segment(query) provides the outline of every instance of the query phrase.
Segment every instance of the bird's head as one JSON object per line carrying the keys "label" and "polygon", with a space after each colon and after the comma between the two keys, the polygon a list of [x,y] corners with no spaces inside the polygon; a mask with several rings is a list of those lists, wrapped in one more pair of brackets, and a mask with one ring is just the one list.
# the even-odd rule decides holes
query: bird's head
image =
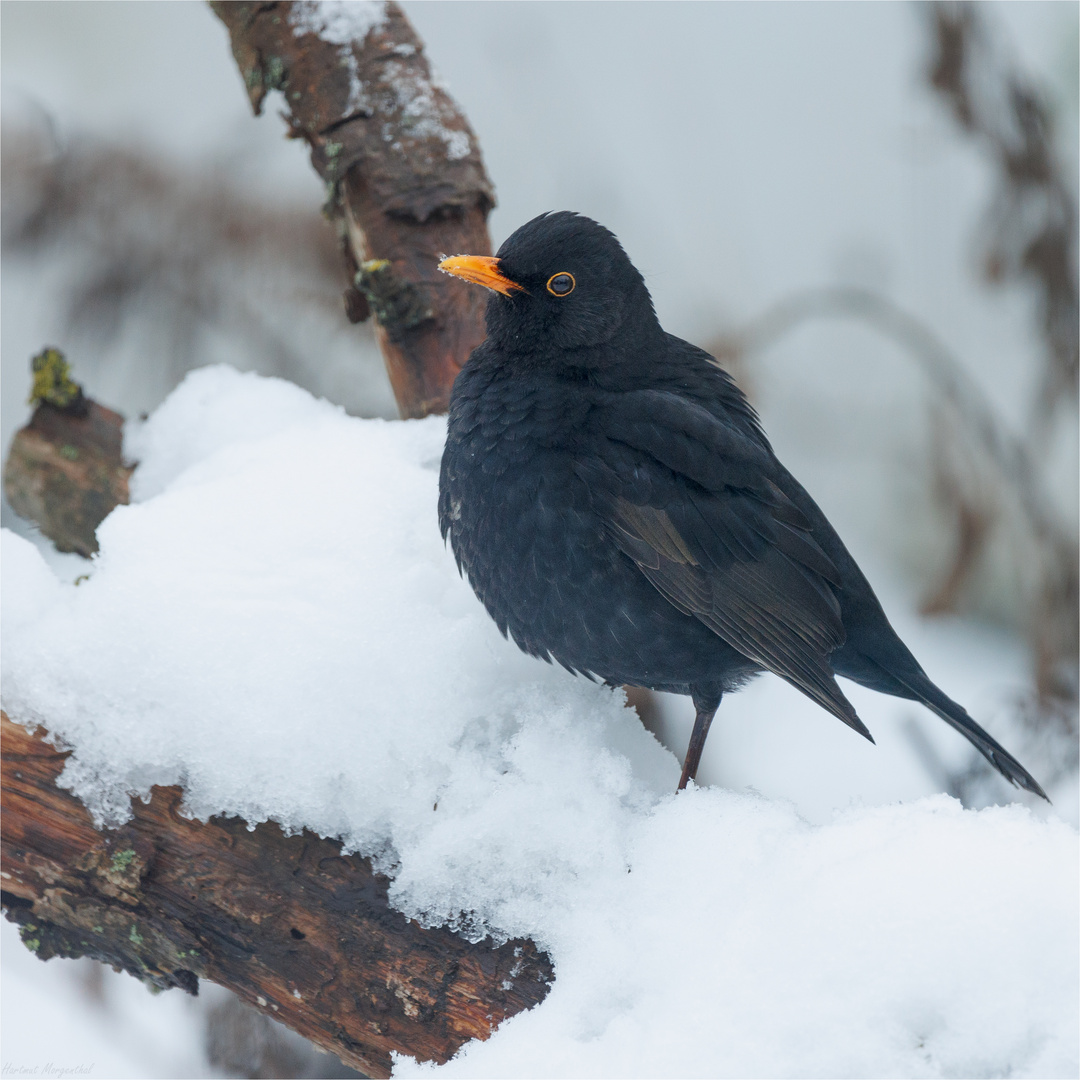
{"label": "bird's head", "polygon": [[588,217],[565,211],[540,215],[519,228],[503,243],[495,257],[460,255],[444,259],[439,265],[440,270],[493,290],[485,313],[489,337],[514,352],[577,349],[606,343],[621,333],[639,333],[657,325],[650,297],[643,280],[612,233]]}

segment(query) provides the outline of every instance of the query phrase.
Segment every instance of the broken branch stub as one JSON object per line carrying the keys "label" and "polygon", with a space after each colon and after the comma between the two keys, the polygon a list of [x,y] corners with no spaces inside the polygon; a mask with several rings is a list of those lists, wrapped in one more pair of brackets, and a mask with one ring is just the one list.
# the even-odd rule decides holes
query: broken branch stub
{"label": "broken branch stub", "polygon": [[549,958],[528,940],[472,943],[444,928],[425,929],[388,905],[388,879],[373,871],[369,860],[343,853],[340,843],[306,832],[288,837],[272,822],[251,829],[239,818],[217,817],[203,823],[181,816],[182,790],[176,787],[154,787],[148,804],[133,798],[131,821],[117,829],[98,831],[82,803],[55,783],[68,757],[0,712],[2,747],[2,903],[26,943],[40,958],[89,956],[123,969],[152,985],[196,991],[201,977],[226,986],[248,1003],[373,1077],[390,1076],[392,1051],[442,1064],[471,1038],[486,1039],[502,1020],[542,1001],[548,991],[553,972]]}
{"label": "broken branch stub", "polygon": [[99,549],[95,529],[117,505],[129,503],[129,479],[134,467],[125,464],[122,454],[123,416],[85,397],[80,386],[72,379],[69,366],[58,349],[46,349],[33,360],[34,384],[31,402],[37,406],[28,424],[16,432],[3,472],[4,491],[14,512],[38,524],[59,550],[89,557]]}
{"label": "broken branch stub", "polygon": [[486,218],[495,200],[475,136],[461,110],[432,76],[422,43],[400,9],[394,2],[327,5],[306,2],[254,3],[211,1],[211,7],[229,30],[232,50],[257,115],[269,90],[281,90],[291,134],[308,142],[313,166],[327,185],[326,215],[337,224],[352,285],[345,299],[350,319],[375,316],[376,333],[402,416],[415,417],[446,410],[453,381],[472,349],[484,339],[483,293],[436,270],[440,256],[462,252],[491,254]]}

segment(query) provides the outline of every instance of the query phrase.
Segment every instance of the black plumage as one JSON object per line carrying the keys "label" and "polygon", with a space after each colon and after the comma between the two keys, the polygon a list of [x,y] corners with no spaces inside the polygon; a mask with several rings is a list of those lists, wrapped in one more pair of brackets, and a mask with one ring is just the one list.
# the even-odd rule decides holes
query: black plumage
{"label": "black plumage", "polygon": [[586,217],[562,212],[539,216],[516,231],[494,257],[457,256],[443,261],[445,271],[495,290],[486,310],[488,337],[471,356],[454,384],[440,480],[439,522],[460,567],[499,628],[527,652],[592,678],[691,695],[698,714],[679,787],[695,775],[709,725],[722,696],[764,669],[778,674],[868,739],[873,739],[834,679],[838,674],[885,693],[920,701],[966,737],[1008,780],[1046,798],[1025,768],[934,685],[892,629],[871,587],[818,506],[776,458],[751,406],[726,372],[706,352],[662,331],[643,280],[611,233]]}

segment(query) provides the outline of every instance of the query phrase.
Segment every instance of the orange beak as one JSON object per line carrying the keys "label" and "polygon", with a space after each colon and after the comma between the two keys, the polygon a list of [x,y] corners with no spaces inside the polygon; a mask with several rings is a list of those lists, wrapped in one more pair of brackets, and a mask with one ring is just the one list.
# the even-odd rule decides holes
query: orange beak
{"label": "orange beak", "polygon": [[525,292],[524,287],[505,276],[499,269],[499,258],[486,256],[459,255],[443,259],[438,265],[438,269],[444,272],[492,290],[504,296],[511,296],[515,291]]}

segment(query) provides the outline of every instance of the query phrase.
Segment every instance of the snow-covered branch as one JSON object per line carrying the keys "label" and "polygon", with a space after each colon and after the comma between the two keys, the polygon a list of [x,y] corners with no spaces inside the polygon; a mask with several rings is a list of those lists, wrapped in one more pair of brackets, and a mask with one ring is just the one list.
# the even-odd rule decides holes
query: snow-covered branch
{"label": "snow-covered branch", "polygon": [[55,783],[68,757],[1,713],[3,902],[9,918],[20,924],[23,941],[41,958],[85,955],[124,969],[149,984],[195,991],[201,977],[231,988],[243,1001],[280,1021],[371,1077],[390,1076],[391,1051],[445,1063],[468,1039],[486,1038],[503,1019],[539,1002],[547,993],[552,971],[549,959],[527,940],[473,944],[443,928],[425,929],[389,906],[387,878],[374,872],[368,859],[342,853],[341,844],[306,832],[290,836],[270,822],[251,829],[240,818],[218,817],[202,823],[179,813],[183,794],[179,787],[155,787],[150,801],[132,800],[130,820],[118,829],[98,831],[83,803]]}
{"label": "snow-covered branch", "polygon": [[[197,991],[199,979],[209,978],[372,1077],[389,1075],[391,1050],[425,1060],[446,1061],[467,1040],[487,1037],[501,1020],[543,1000],[553,973],[550,963],[531,941],[473,943],[447,930],[423,928],[389,906],[387,878],[375,873],[369,860],[343,853],[342,844],[309,834],[288,835],[269,822],[252,829],[239,817],[198,821],[179,812],[184,794],[179,786],[155,786],[149,801],[132,800],[130,820],[118,829],[102,829],[82,802],[55,784],[67,758],[46,742],[46,732],[31,733],[3,715],[2,829],[3,905],[9,918],[21,924],[23,940],[39,957],[88,956],[122,968],[151,985]],[[22,499],[45,533],[85,554],[98,550],[94,529],[117,501],[127,503],[130,468],[121,464],[121,416],[86,398],[55,350],[53,364],[39,375],[42,399],[29,425],[18,432],[5,469],[5,489]]]}

